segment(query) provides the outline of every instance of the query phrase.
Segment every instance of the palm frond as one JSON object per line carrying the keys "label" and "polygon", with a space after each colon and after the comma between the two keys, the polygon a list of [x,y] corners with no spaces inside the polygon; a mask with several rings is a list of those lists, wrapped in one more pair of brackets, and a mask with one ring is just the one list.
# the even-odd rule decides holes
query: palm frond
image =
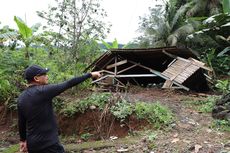
{"label": "palm frond", "polygon": [[182,6],[181,6],[175,15],[172,22],[171,27],[172,29],[175,25],[176,24],[178,23],[178,19],[183,15],[185,14],[185,13],[192,4],[192,2],[186,4]]}
{"label": "palm frond", "polygon": [[188,10],[186,14],[188,17],[192,17],[195,16],[200,12],[204,11],[206,7],[209,0],[192,0],[192,2],[191,2],[193,6]]}
{"label": "palm frond", "polygon": [[170,35],[169,36],[167,39],[168,44],[171,46],[176,46],[176,44],[177,44],[179,40],[183,40],[184,41],[186,37],[187,36],[192,33],[194,32],[194,26],[193,28],[192,24],[187,24],[181,27],[175,31]]}
{"label": "palm frond", "polygon": [[222,13],[222,10],[219,8],[221,8],[221,4],[220,0],[214,0],[210,1],[207,5],[208,11],[209,9],[209,15],[214,15],[220,13]]}
{"label": "palm frond", "polygon": [[157,41],[153,43],[153,47],[157,47],[155,48],[162,47],[166,47],[167,45],[165,41],[161,40],[160,40],[158,41]]}
{"label": "palm frond", "polygon": [[223,56],[225,54],[230,51],[230,47],[227,47],[216,56],[220,57],[218,56]]}
{"label": "palm frond", "polygon": [[176,46],[176,45],[178,41],[178,39],[176,35],[174,34],[173,34],[169,35],[169,37],[167,39],[167,44],[170,46]]}
{"label": "palm frond", "polygon": [[187,24],[181,27],[174,32],[175,33],[179,36],[181,37],[188,36],[186,35],[190,34],[194,32],[194,28],[192,24],[188,23],[190,24]]}
{"label": "palm frond", "polygon": [[221,0],[192,0],[193,5],[194,6],[190,8],[192,9],[188,9],[190,10],[186,12],[188,13],[186,13],[188,17],[192,17],[197,16],[205,15],[207,16],[216,14],[221,12],[220,7],[221,9]]}

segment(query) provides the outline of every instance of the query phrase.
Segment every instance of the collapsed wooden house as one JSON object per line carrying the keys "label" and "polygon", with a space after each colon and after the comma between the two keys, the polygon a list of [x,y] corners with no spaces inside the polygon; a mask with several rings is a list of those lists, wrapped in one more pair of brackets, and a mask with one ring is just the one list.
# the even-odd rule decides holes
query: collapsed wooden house
{"label": "collapsed wooden house", "polygon": [[158,48],[136,49],[112,49],[106,52],[92,63],[86,70],[90,69],[93,71],[101,71],[104,75],[99,79],[92,82],[101,86],[109,88],[114,87],[116,90],[120,88],[125,88],[127,84],[133,84],[143,86],[159,86],[159,85],[163,88],[178,88],[187,90],[204,91],[208,90],[208,87],[206,77],[209,77],[205,74],[205,70],[211,71],[211,69],[205,66],[205,64],[197,60],[197,57],[192,52],[188,50],[175,47],[168,47],[164,48]]}

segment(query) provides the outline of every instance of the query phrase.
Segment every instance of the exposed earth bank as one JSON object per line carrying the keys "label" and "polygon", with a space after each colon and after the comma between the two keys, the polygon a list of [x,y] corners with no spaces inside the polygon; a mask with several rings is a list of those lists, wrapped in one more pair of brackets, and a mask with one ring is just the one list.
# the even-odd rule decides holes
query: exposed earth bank
{"label": "exposed earth bank", "polygon": [[[132,116],[127,120],[126,124],[117,121],[111,116],[106,118],[106,120],[99,126],[101,114],[96,110],[89,110],[84,114],[77,114],[73,117],[69,119],[60,115],[58,119],[62,136],[60,136],[68,152],[109,152],[130,152],[140,153],[144,152],[165,153],[211,153],[225,153],[230,152],[230,132],[218,129],[218,126],[213,126],[214,120],[211,113],[202,113],[198,108],[200,105],[198,103],[206,100],[211,97],[217,97],[219,96],[208,94],[202,94],[190,92],[155,89],[140,88],[133,90],[128,93],[122,93],[125,98],[131,102],[140,101],[151,103],[158,102],[166,106],[171,109],[175,116],[175,121],[166,129],[155,129],[148,125],[146,121],[141,121],[136,119]],[[18,143],[18,136],[16,132],[17,126],[17,121],[14,114],[9,113],[7,117],[12,122],[8,123],[1,123],[0,128],[0,148],[5,148]],[[86,139],[79,137],[87,131],[95,136]],[[1,116],[4,111],[4,107],[1,107]],[[69,136],[63,136],[64,133]],[[103,141],[95,141],[103,139]],[[193,102],[197,104],[195,106]]]}

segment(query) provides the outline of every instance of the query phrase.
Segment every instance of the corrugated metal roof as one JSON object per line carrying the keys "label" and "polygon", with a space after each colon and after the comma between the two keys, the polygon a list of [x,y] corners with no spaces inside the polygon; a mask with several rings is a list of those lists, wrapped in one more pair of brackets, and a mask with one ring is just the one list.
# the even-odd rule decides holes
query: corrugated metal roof
{"label": "corrugated metal roof", "polygon": [[123,58],[132,60],[136,62],[143,62],[148,65],[154,61],[160,64],[163,61],[169,58],[168,56],[163,53],[163,51],[165,51],[174,55],[179,56],[185,58],[191,57],[196,58],[195,54],[194,54],[190,51],[189,50],[184,48],[170,47],[164,47],[160,48],[146,48],[126,49],[112,49],[108,51],[103,54],[90,65],[86,68],[86,71],[91,68],[97,70],[104,67],[105,65],[109,64],[109,61],[115,56],[113,55],[118,55]]}

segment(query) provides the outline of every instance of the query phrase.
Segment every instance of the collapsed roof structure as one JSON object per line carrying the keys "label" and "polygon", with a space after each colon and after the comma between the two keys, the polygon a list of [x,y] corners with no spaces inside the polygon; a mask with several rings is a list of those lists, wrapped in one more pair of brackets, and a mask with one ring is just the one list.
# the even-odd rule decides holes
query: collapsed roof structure
{"label": "collapsed roof structure", "polygon": [[186,90],[204,91],[208,90],[208,87],[206,77],[209,77],[204,73],[204,69],[205,70],[211,71],[211,69],[205,66],[205,64],[197,60],[197,56],[187,49],[183,48],[171,47],[166,47],[162,48],[153,48],[125,49],[112,49],[106,52],[93,62],[92,64],[88,66],[86,70],[91,69],[94,71],[101,71],[104,75],[99,79],[92,82],[105,87],[112,86],[116,88],[125,88],[127,84],[133,84],[143,86],[160,85],[164,88],[178,88]]}

